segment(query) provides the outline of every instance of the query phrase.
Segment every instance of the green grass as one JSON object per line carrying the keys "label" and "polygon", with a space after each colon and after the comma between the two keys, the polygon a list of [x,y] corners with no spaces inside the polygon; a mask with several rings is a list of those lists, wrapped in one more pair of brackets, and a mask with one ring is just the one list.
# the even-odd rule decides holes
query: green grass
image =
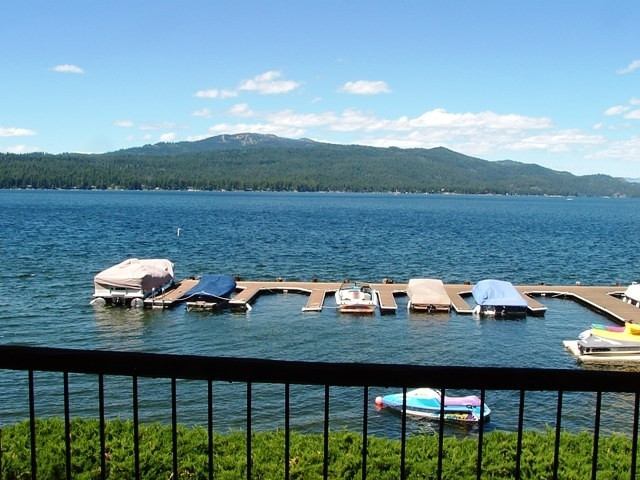
{"label": "green grass", "polygon": [[[144,424],[139,426],[140,465],[141,478],[151,480],[172,479],[172,427],[158,424]],[[74,419],[71,424],[71,445],[72,479],[100,479],[100,456],[99,424],[97,420]],[[36,423],[38,478],[53,480],[66,478],[64,430],[64,422],[60,419],[38,419]],[[133,422],[126,420],[114,420],[106,422],[105,433],[107,479],[134,479]],[[2,429],[1,446],[1,479],[31,479],[30,436],[29,422],[25,421]],[[180,479],[208,479],[208,436],[205,428],[178,426],[178,470]],[[482,479],[506,479],[515,478],[517,434],[492,431],[484,436],[482,467]],[[362,475],[362,439],[360,434],[343,431],[331,433],[329,439],[329,479],[360,479]],[[252,433],[252,479],[284,479],[284,431]],[[292,432],[290,439],[290,478],[304,480],[323,478],[323,435]],[[246,435],[242,432],[214,433],[214,479],[246,479]],[[521,462],[521,479],[538,479],[552,478],[555,430],[543,432],[524,432]],[[590,478],[593,438],[589,433],[561,433],[558,478],[577,479]],[[478,444],[476,438],[445,437],[443,444],[442,479],[475,479]],[[599,438],[598,465],[598,479],[630,479],[631,440],[619,434]],[[406,472],[409,479],[437,479],[438,437],[430,434],[409,437],[406,446]],[[384,438],[368,437],[367,477],[375,480],[400,479],[400,441]]]}

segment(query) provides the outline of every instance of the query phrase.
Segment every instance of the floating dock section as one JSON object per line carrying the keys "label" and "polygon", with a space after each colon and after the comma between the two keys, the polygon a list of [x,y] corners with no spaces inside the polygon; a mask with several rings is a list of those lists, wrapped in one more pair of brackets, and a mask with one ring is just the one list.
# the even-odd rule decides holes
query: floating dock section
{"label": "floating dock section", "polygon": [[[527,301],[529,315],[543,315],[547,307],[538,301],[536,297],[568,298],[575,301],[601,314],[618,323],[623,324],[627,322],[640,323],[640,307],[622,300],[625,287],[615,286],[557,286],[538,285],[534,286],[515,286]],[[318,312],[322,310],[327,296],[332,295],[340,288],[341,282],[307,282],[278,280],[274,281],[244,281],[238,280],[236,293],[229,303],[230,307],[237,310],[250,310],[252,302],[262,294],[275,293],[296,293],[308,295],[307,304],[301,309],[306,312]],[[177,283],[175,287],[159,295],[145,299],[145,306],[151,308],[172,308],[182,302],[181,298],[184,293],[195,285],[199,280],[185,279]],[[382,314],[393,313],[397,310],[396,296],[407,295],[407,283],[370,283],[371,287],[378,292],[380,309]],[[451,307],[458,314],[471,314],[473,309],[465,299],[471,297],[472,284],[445,284],[444,286],[451,302]]]}

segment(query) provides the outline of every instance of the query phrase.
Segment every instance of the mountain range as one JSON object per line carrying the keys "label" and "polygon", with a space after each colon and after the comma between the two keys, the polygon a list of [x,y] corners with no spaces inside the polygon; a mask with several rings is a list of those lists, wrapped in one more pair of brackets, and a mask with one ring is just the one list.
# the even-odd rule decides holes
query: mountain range
{"label": "mountain range", "polygon": [[405,149],[394,147],[384,148],[323,143],[305,139],[291,139],[270,135],[246,133],[214,136],[199,141],[151,144],[102,154],[0,154],[0,188],[161,189],[323,191],[445,193],[640,197],[640,184],[605,175],[578,176],[512,160],[489,161],[461,154],[442,147],[428,149],[420,148]]}

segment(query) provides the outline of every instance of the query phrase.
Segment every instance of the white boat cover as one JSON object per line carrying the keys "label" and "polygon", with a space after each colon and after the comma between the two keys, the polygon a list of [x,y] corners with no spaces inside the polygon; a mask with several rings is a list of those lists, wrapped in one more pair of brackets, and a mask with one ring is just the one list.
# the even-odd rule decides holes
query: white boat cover
{"label": "white boat cover", "polygon": [[160,287],[170,282],[173,278],[173,263],[165,259],[144,259],[130,258],[99,273],[94,278],[95,285],[109,286],[117,288],[140,289],[145,292],[150,291],[155,288]]}
{"label": "white boat cover", "polygon": [[407,294],[413,304],[422,305],[450,305],[451,301],[445,289],[442,281],[438,279],[410,279],[407,286]]}
{"label": "white boat cover", "polygon": [[640,284],[632,284],[631,286],[630,284],[624,293],[624,296],[627,298],[637,302],[640,301]]}

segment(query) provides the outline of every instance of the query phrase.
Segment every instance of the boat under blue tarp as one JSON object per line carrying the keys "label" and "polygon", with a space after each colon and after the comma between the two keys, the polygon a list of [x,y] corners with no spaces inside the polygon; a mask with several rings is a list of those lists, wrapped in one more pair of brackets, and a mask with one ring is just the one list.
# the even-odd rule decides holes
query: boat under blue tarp
{"label": "boat under blue tarp", "polygon": [[515,316],[526,315],[528,303],[526,300],[510,282],[491,279],[479,281],[472,289],[472,294],[475,301],[479,308],[477,313],[484,315],[499,315],[507,316],[511,315]]}
{"label": "boat under blue tarp", "polygon": [[236,281],[232,276],[226,275],[203,275],[197,284],[182,295],[179,301],[185,301],[189,304],[198,302],[219,305],[229,301],[231,294],[236,290]]}

